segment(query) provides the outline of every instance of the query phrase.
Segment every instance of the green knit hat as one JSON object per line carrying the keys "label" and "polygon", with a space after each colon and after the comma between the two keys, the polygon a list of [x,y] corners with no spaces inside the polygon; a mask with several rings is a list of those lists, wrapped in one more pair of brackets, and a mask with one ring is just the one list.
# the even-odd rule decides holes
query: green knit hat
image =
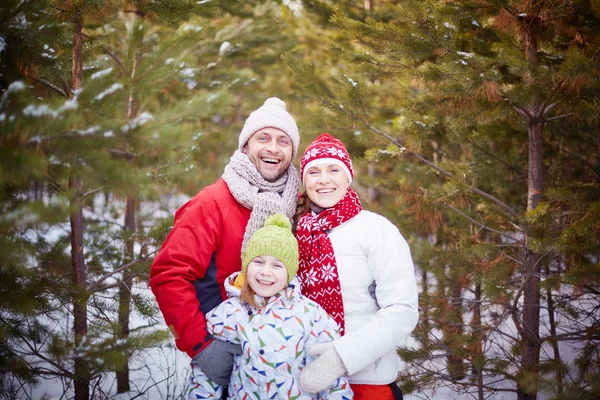
{"label": "green knit hat", "polygon": [[298,243],[291,231],[291,223],[287,216],[281,213],[276,213],[267,218],[264,226],[256,231],[247,242],[245,250],[242,256],[242,271],[246,275],[248,265],[255,257],[268,255],[277,258],[282,261],[286,268],[288,273],[288,284],[296,274],[298,269],[299,258],[298,251]]}

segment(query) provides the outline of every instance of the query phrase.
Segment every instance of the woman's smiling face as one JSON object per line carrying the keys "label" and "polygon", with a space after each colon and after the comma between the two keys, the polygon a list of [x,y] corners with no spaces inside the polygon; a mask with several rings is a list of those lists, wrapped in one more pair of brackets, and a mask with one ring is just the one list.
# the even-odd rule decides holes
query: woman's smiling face
{"label": "woman's smiling face", "polygon": [[344,170],[337,164],[322,164],[312,166],[305,171],[304,180],[304,185],[308,196],[313,203],[322,208],[329,208],[335,206],[345,195],[350,185],[348,176]]}

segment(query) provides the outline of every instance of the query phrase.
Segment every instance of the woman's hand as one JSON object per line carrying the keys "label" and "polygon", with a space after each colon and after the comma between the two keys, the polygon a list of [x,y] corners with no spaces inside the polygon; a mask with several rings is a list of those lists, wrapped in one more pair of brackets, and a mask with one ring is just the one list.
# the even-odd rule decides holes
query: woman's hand
{"label": "woman's hand", "polygon": [[313,356],[320,355],[317,359],[305,366],[300,375],[299,382],[302,390],[311,393],[317,393],[329,388],[334,384],[337,379],[346,373],[346,369],[332,342],[316,344],[309,349],[309,354]]}

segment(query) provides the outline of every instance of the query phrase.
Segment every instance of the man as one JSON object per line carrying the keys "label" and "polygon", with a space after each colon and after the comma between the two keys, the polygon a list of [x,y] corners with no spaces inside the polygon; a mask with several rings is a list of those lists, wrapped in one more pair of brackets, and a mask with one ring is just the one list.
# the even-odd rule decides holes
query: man
{"label": "man", "polygon": [[297,153],[299,142],[299,130],[293,118],[286,110],[284,102],[277,98],[269,98],[261,107],[250,114],[239,136],[239,147],[226,167],[222,178],[202,190],[176,212],[173,227],[153,263],[150,275],[150,285],[167,324],[175,336],[177,348],[187,353],[210,379],[222,385],[228,384],[233,362],[233,354],[239,354],[240,348],[212,338],[207,334],[204,315],[226,298],[224,281],[231,273],[241,270],[241,251],[252,234],[263,225],[267,216],[281,211],[291,219],[295,213],[299,187],[297,171],[291,164]]}

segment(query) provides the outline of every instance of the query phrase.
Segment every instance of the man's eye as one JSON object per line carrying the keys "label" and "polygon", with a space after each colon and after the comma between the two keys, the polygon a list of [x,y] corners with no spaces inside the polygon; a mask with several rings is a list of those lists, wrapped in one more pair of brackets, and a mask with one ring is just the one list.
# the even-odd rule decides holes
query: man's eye
{"label": "man's eye", "polygon": [[280,139],[279,142],[280,145],[285,146],[289,146],[290,142],[288,139]]}

